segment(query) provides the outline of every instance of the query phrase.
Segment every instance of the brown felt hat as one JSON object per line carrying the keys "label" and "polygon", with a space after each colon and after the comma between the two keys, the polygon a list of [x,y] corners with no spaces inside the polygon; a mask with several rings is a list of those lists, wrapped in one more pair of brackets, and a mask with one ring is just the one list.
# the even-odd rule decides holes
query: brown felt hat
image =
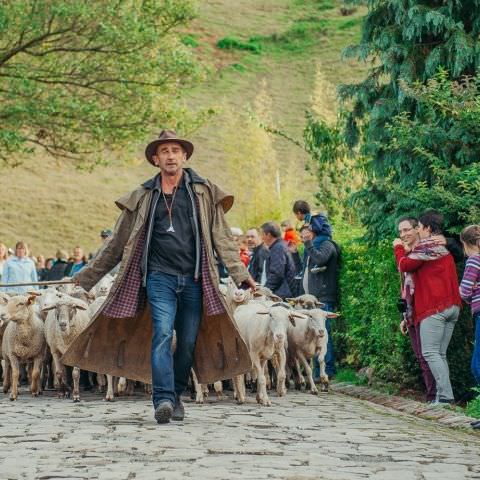
{"label": "brown felt hat", "polygon": [[171,130],[162,130],[158,138],[148,144],[145,150],[145,155],[147,159],[151,164],[155,166],[152,156],[156,155],[158,146],[161,144],[169,142],[174,142],[180,144],[186,153],[186,158],[189,159],[193,153],[194,147],[192,143],[184,139],[179,138],[175,132]]}

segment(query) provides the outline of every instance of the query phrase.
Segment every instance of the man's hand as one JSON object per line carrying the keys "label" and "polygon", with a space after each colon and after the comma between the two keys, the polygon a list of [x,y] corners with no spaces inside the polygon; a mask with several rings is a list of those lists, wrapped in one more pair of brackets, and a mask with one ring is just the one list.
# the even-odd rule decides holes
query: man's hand
{"label": "man's hand", "polygon": [[257,287],[256,283],[253,278],[249,275],[248,279],[243,282],[243,283],[247,286],[253,291],[255,291]]}
{"label": "man's hand", "polygon": [[393,247],[395,247],[399,245],[403,246],[405,249],[405,246],[403,242],[400,238],[395,238],[393,242]]}
{"label": "man's hand", "polygon": [[447,242],[445,236],[440,234],[441,235],[433,235],[431,238],[431,239],[435,244],[443,246],[446,246]]}
{"label": "man's hand", "polygon": [[400,323],[400,330],[401,332],[404,336],[407,335],[408,331],[407,323],[406,320],[402,320]]}
{"label": "man's hand", "polygon": [[313,232],[308,229],[303,229],[301,232],[301,236],[302,242],[310,241],[313,240]]}

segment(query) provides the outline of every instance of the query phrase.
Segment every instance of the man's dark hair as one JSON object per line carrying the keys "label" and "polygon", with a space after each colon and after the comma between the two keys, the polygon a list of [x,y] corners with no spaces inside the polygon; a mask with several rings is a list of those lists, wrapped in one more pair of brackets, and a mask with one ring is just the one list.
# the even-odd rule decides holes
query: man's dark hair
{"label": "man's dark hair", "polygon": [[270,233],[272,237],[276,238],[280,238],[281,236],[281,230],[279,226],[276,223],[272,222],[266,222],[261,226],[261,230],[266,234]]}
{"label": "man's dark hair", "polygon": [[310,213],[310,206],[307,201],[301,200],[296,200],[293,206],[293,213],[297,213],[306,214]]}
{"label": "man's dark hair", "polygon": [[411,216],[407,215],[401,217],[397,220],[397,224],[398,226],[401,222],[408,221],[411,225],[414,228],[418,226],[418,218]]}
{"label": "man's dark hair", "polygon": [[441,234],[442,232],[444,219],[442,214],[435,210],[427,210],[421,214],[418,218],[419,223],[420,223],[425,227],[430,227],[431,233],[432,235]]}
{"label": "man's dark hair", "polygon": [[305,230],[310,230],[315,236],[315,232],[312,231],[310,227],[310,225],[302,225],[302,226],[299,231],[301,232]]}

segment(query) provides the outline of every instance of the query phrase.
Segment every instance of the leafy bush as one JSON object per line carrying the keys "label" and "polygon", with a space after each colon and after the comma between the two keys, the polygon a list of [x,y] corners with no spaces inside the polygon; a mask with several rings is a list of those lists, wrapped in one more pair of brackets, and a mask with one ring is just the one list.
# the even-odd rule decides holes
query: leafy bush
{"label": "leafy bush", "polygon": [[217,42],[217,47],[221,49],[231,50],[234,49],[248,51],[250,51],[257,54],[261,53],[261,46],[255,39],[251,39],[247,42],[240,40],[235,37],[225,37]]}
{"label": "leafy bush", "polygon": [[480,418],[480,388],[473,388],[472,390],[476,392],[477,393],[477,397],[468,403],[465,412],[468,415],[473,417]]}
{"label": "leafy bush", "polygon": [[190,47],[195,48],[199,46],[199,42],[197,40],[193,35],[189,34],[188,35],[184,35],[181,39],[181,42],[185,45]]}
{"label": "leafy bush", "polygon": [[[399,294],[399,275],[396,269],[391,243],[385,242],[372,246],[356,238],[342,244],[342,265],[340,282],[341,294],[340,310],[341,316],[336,320],[335,337],[338,358],[342,364],[358,369],[367,366],[375,368],[375,377],[408,388],[423,390],[421,374],[408,338],[403,336],[399,330],[400,317],[396,305]],[[457,400],[466,397],[470,393],[473,382],[470,372],[470,361],[472,349],[473,331],[470,313],[465,307],[456,326],[448,352],[452,383]]]}

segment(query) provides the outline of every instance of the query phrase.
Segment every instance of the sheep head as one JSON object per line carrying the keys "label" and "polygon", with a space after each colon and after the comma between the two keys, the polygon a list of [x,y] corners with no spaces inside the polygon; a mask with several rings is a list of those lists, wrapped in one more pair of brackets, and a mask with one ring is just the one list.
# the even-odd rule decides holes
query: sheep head
{"label": "sheep head", "polygon": [[9,298],[4,308],[4,312],[2,315],[3,322],[9,321],[13,321],[18,323],[22,323],[28,320],[34,314],[33,307],[39,292],[31,292],[30,294],[24,295],[17,295]]}
{"label": "sheep head", "polygon": [[71,329],[75,322],[75,318],[78,310],[87,310],[87,304],[79,299],[65,295],[54,304],[46,306],[42,310],[44,313],[55,309],[55,317],[57,324],[61,331],[67,335],[70,333]]}

